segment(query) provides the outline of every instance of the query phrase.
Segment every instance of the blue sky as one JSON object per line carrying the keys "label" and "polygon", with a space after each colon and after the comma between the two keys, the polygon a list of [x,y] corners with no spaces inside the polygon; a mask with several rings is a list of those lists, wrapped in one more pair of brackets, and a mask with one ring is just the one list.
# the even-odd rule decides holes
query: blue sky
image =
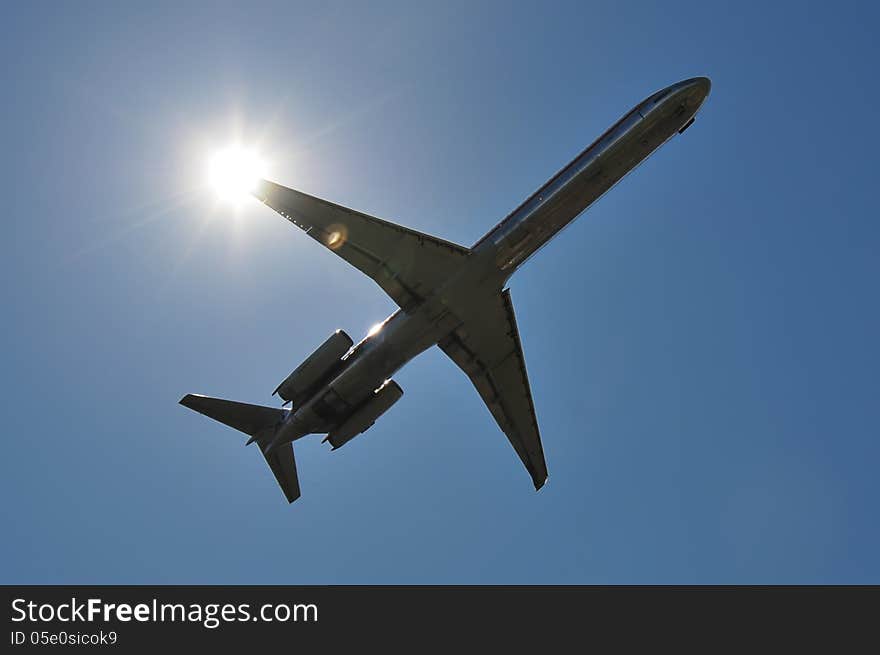
{"label": "blue sky", "polygon": [[[273,4],[21,3],[0,9],[2,79],[3,303],[2,577],[9,583],[880,583],[877,462],[880,458],[877,164],[876,10],[863,3],[362,3]],[[236,212],[218,204],[202,184],[207,155],[236,138],[259,145],[271,163],[271,179],[468,246],[639,100],[672,82],[697,75],[710,75],[714,88],[695,125],[624,180],[512,278],[511,286],[550,472],[549,484],[537,495],[508,443],[462,373],[433,348],[395,376],[407,395],[367,433],[333,454],[316,437],[296,444],[303,499],[288,507],[261,458],[242,436],[176,405],[187,391],[268,404],[273,388],[336,327],[358,338],[394,308],[377,286],[256,202]]]}

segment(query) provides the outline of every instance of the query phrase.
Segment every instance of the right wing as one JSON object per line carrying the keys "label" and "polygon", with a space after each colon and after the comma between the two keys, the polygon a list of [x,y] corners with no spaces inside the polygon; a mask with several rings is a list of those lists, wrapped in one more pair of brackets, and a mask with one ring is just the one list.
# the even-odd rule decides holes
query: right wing
{"label": "right wing", "polygon": [[305,232],[311,237],[369,276],[403,309],[414,306],[445,282],[457,269],[470,251],[462,246],[382,220],[274,183],[263,179],[252,194]]}
{"label": "right wing", "polygon": [[505,290],[484,304],[475,314],[464,317],[464,322],[438,345],[468,376],[519,456],[530,475],[536,489],[540,489],[546,481],[548,474],[518,331],[509,291]]}

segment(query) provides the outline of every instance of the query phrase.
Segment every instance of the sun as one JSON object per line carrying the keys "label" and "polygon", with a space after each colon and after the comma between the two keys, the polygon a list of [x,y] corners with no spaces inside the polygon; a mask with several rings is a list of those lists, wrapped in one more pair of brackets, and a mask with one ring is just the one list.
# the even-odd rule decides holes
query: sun
{"label": "sun", "polygon": [[233,145],[218,151],[210,158],[208,166],[208,181],[220,198],[225,201],[235,204],[242,202],[255,189],[257,184],[265,175],[266,163],[256,151],[240,145]]}

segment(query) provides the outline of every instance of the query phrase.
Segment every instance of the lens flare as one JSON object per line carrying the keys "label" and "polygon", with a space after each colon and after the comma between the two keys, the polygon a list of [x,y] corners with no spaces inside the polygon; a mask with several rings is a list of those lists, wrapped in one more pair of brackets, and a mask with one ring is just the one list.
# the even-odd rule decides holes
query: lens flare
{"label": "lens flare", "polygon": [[333,250],[337,250],[343,246],[347,239],[348,231],[344,225],[338,224],[333,224],[328,226],[325,241],[326,245]]}

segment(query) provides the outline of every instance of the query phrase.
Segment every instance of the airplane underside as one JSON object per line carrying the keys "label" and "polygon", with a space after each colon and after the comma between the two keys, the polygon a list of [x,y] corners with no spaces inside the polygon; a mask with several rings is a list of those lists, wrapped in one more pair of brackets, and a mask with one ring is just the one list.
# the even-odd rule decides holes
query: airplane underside
{"label": "airplane underside", "polygon": [[403,396],[403,390],[390,378],[399,368],[435,343],[466,374],[519,457],[537,490],[545,484],[548,472],[510,292],[504,288],[511,274],[541,247],[666,141],[689,127],[711,88],[707,78],[692,78],[663,89],[637,105],[470,248],[395,224],[263,179],[253,194],[314,240],[374,280],[400,308],[357,344],[344,332],[338,329],[274,390],[284,404],[279,409],[189,394],[180,400],[181,404],[249,435],[248,443],[257,444],[290,503],[300,495],[292,442],[309,434],[323,434],[334,450],[366,431]]}

